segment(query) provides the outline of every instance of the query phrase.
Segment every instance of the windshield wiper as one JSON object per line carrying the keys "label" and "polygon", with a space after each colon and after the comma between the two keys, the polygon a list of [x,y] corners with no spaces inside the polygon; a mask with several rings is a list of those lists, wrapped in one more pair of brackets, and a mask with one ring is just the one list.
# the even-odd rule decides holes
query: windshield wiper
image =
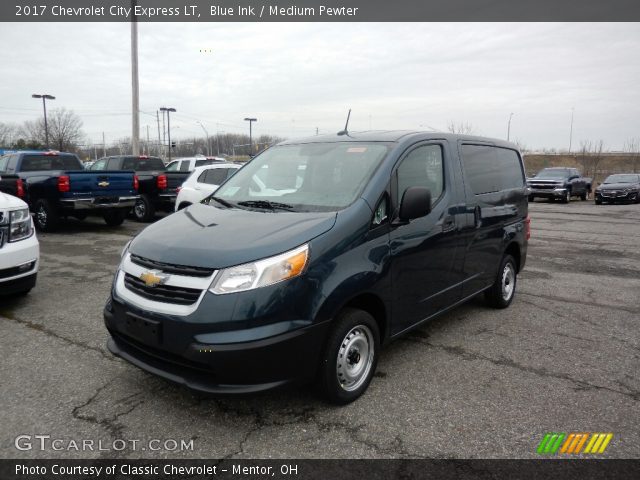
{"label": "windshield wiper", "polygon": [[267,208],[273,210],[280,209],[285,210],[289,210],[295,207],[291,205],[277,202],[273,202],[264,200],[249,200],[247,201],[243,201],[237,202],[237,205],[258,208]]}
{"label": "windshield wiper", "polygon": [[215,196],[211,196],[209,200],[213,200],[229,208],[233,208],[234,206],[233,204],[221,198]]}

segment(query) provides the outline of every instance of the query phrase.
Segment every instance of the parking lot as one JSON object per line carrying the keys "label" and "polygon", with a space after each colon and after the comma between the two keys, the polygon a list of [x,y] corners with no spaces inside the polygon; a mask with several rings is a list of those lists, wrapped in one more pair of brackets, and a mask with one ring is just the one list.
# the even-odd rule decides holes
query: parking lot
{"label": "parking lot", "polygon": [[[640,205],[601,206],[575,200],[568,205],[538,201],[531,205],[532,229],[527,265],[520,277],[515,301],[507,311],[487,309],[479,298],[396,341],[385,350],[369,390],[361,399],[345,407],[330,406],[319,400],[312,388],[294,388],[251,397],[207,398],[146,373],[108,353],[102,311],[123,245],[144,226],[127,220],[121,228],[107,227],[101,220],[71,221],[57,234],[40,234],[42,263],[37,286],[27,297],[0,302],[0,431],[0,458],[108,457],[177,458],[536,458],[536,447],[546,432],[613,432],[614,438],[603,457],[640,457]],[[64,440],[59,446],[88,439],[102,442],[103,450],[48,449],[16,450],[13,440],[19,435],[42,435]],[[145,447],[150,439],[192,442],[193,450],[168,449],[151,451]],[[137,448],[113,448],[115,439],[138,440]]]}

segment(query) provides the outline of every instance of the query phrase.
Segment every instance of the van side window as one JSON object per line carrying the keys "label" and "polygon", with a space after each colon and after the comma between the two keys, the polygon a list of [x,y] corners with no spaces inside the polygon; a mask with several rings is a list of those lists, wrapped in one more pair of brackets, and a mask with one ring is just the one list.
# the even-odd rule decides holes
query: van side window
{"label": "van side window", "polygon": [[483,145],[476,145],[464,144],[461,151],[463,163],[467,179],[474,194],[477,195],[515,188],[522,188],[524,184],[524,174],[518,153],[509,149]]}
{"label": "van side window", "polygon": [[397,171],[398,193],[399,200],[408,187],[417,186],[427,187],[431,191],[432,204],[443,194],[444,176],[442,149],[440,145],[423,145],[412,150],[402,161]]}
{"label": "van side window", "polygon": [[180,163],[179,161],[173,161],[167,166],[166,171],[169,172],[177,171]]}
{"label": "van side window", "polygon": [[96,161],[90,168],[90,170],[105,170],[106,168],[107,159],[103,159]]}
{"label": "van side window", "polygon": [[6,172],[7,168],[8,161],[9,157],[7,156],[4,156],[0,157],[0,172]]}
{"label": "van side window", "polygon": [[180,171],[189,171],[190,165],[190,161],[188,160],[183,160],[180,166]]}

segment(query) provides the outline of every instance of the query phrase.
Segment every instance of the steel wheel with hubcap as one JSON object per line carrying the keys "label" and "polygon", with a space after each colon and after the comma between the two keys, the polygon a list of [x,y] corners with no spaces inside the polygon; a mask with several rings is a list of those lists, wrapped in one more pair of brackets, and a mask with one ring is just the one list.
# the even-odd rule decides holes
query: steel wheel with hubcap
{"label": "steel wheel with hubcap", "polygon": [[503,258],[499,268],[497,277],[494,283],[489,289],[485,291],[485,299],[490,306],[497,308],[505,308],[509,306],[515,295],[515,291],[517,283],[517,268],[514,258],[507,253]]}
{"label": "steel wheel with hubcap", "polygon": [[134,215],[137,221],[142,222],[148,222],[154,219],[155,214],[155,210],[153,205],[151,201],[148,196],[143,194],[137,200],[133,209]]}
{"label": "steel wheel with hubcap", "polygon": [[563,198],[563,203],[569,203],[571,199],[571,191],[567,189]]}
{"label": "steel wheel with hubcap", "polygon": [[320,386],[326,398],[333,403],[346,404],[358,398],[367,388],[373,376],[377,363],[380,340],[378,326],[374,318],[368,313],[362,310],[348,308],[339,314],[332,329],[329,334],[322,357],[319,372]]}

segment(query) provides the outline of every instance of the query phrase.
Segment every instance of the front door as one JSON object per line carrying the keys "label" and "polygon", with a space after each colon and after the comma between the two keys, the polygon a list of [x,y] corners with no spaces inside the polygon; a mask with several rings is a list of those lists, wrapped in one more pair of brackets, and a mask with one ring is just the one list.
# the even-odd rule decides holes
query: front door
{"label": "front door", "polygon": [[392,259],[391,268],[393,296],[393,309],[392,336],[433,315],[461,299],[463,251],[459,246],[458,220],[457,215],[459,210],[456,200],[459,196],[454,178],[457,173],[447,160],[447,145],[443,143],[422,143],[409,148],[402,157],[392,179],[392,188],[395,210],[399,207],[403,192],[410,186],[423,186],[429,188],[432,198],[432,212],[424,217],[411,220],[408,224],[392,226],[390,241]]}

